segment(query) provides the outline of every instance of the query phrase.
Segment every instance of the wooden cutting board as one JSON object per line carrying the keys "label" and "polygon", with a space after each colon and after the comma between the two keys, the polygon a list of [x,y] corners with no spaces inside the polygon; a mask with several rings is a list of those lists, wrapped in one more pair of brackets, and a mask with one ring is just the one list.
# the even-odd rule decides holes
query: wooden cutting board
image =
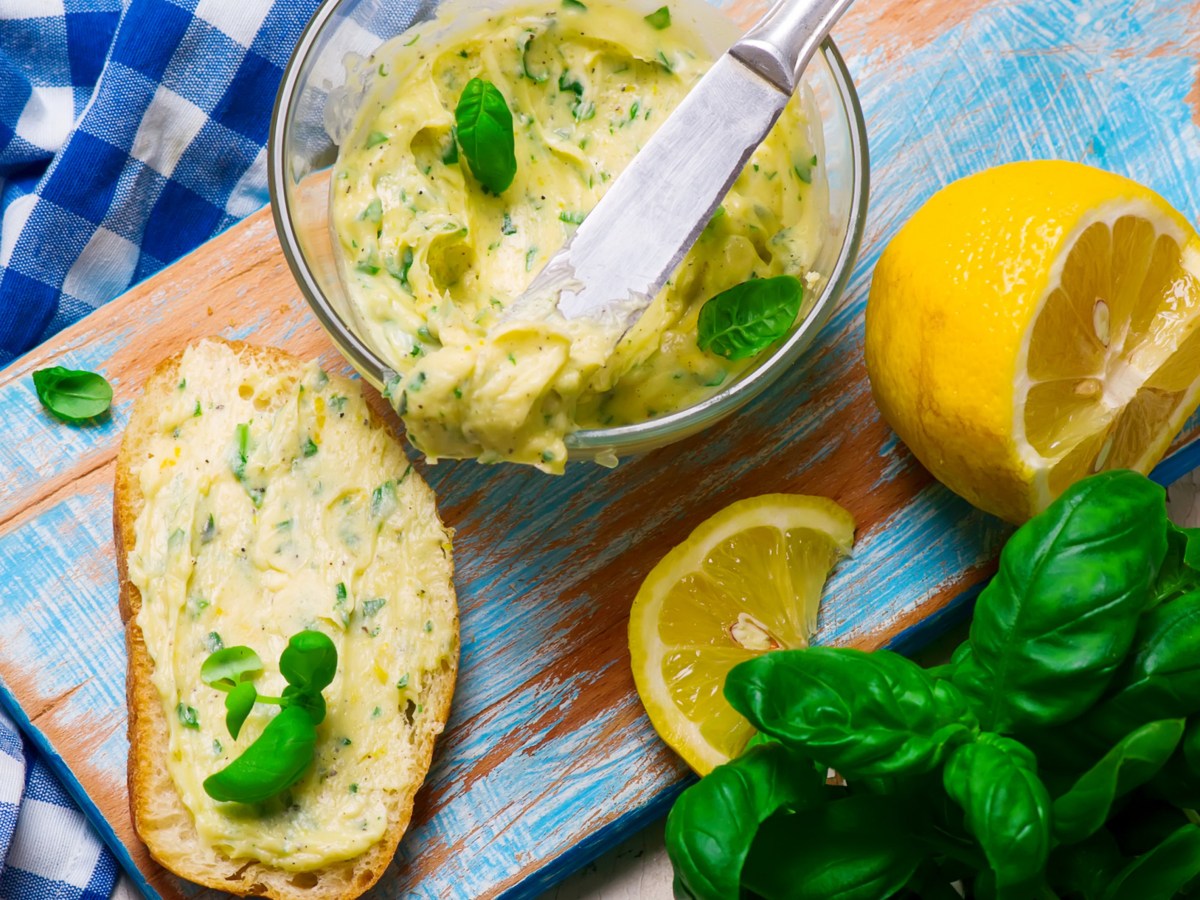
{"label": "wooden cutting board", "polygon": [[[862,316],[872,265],[890,235],[929,193],[960,175],[1011,159],[1064,156],[1121,171],[1155,187],[1193,219],[1200,206],[1200,95],[1195,61],[1200,5],[1162,0],[956,0],[861,0],[835,32],[862,94],[872,145],[872,207],[860,262],[843,304],[803,362],[749,408],[710,432],[608,471],[585,463],[557,479],[517,468],[457,463],[423,466],[455,539],[464,652],[453,714],[400,852],[373,897],[532,895],[664,811],[688,776],[652,732],[634,694],[625,643],[628,603],[648,569],[699,521],[735,499],[774,490],[826,494],[850,509],[860,524],[856,552],[830,582],[818,639],[867,647],[913,647],[963,611],[963,599],[989,574],[1007,529],[935,485],[882,423],[871,401],[861,358]],[[0,673],[8,706],[62,774],[129,872],[162,897],[209,896],[167,875],[149,860],[130,827],[125,781],[124,655],[111,536],[113,456],[133,398],[153,365],[197,336],[215,333],[279,346],[345,367],[308,312],[284,264],[268,212],[263,210],[0,373]],[[28,373],[50,364],[101,370],[117,389],[112,419],[90,427],[69,427],[49,418],[38,405]],[[1159,468],[1167,483],[1200,461],[1198,446],[1189,446]],[[1200,431],[1193,420],[1179,445]]]}

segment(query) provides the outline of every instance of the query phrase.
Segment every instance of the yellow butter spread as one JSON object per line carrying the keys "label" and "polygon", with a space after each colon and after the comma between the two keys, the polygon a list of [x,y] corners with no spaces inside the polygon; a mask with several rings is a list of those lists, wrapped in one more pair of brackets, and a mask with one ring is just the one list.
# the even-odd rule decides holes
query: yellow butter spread
{"label": "yellow butter spread", "polygon": [[[359,855],[385,835],[387,796],[412,780],[417,763],[405,747],[409,721],[425,712],[418,704],[423,684],[455,652],[452,617],[443,601],[449,589],[449,535],[436,519],[431,492],[412,471],[395,441],[368,425],[367,408],[355,384],[310,365],[302,374],[276,373],[220,343],[205,341],[184,352],[177,387],[161,402],[148,452],[135,474],[146,503],[136,519],[136,543],[128,558],[130,578],[142,596],[137,620],[154,663],[153,679],[170,729],[166,765],[202,840],[228,855],[300,872]],[[265,669],[255,682],[260,694],[279,696],[284,685],[277,663],[290,635],[304,629],[317,629],[332,637],[338,650],[338,673],[325,693],[329,714],[319,727],[314,767],[287,793],[262,805],[217,804],[202,789],[203,779],[226,765],[258,736],[278,707],[257,705],[235,741],[225,728],[224,694],[200,682],[200,667],[207,655],[223,646],[248,645],[260,655]]]}
{"label": "yellow butter spread", "polygon": [[[348,298],[363,336],[400,376],[392,389],[412,440],[427,456],[510,460],[561,473],[566,456],[564,436],[575,430],[628,425],[691,406],[740,374],[752,361],[731,362],[697,348],[697,315],[706,299],[753,276],[809,275],[821,237],[823,193],[805,105],[793,99],[677,272],[616,350],[587,320],[506,320],[502,314],[591,210],[611,183],[712,62],[701,40],[680,21],[658,30],[631,6],[556,2],[420,25],[384,46],[371,61],[363,103],[342,146],[331,185],[331,212]],[[517,171],[512,185],[498,196],[487,193],[471,175],[455,144],[455,109],[463,88],[473,76],[489,80],[504,96],[514,119]],[[652,232],[655,222],[630,225]]]}

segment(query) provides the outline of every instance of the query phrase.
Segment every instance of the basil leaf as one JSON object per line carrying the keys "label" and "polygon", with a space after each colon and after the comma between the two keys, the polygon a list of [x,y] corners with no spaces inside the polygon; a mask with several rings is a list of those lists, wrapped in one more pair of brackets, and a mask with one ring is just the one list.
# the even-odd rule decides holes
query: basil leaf
{"label": "basil leaf", "polygon": [[233,646],[221,649],[208,656],[202,664],[200,672],[202,682],[223,691],[230,691],[247,676],[258,674],[263,670],[262,662],[254,650],[246,646]]}
{"label": "basil leaf", "polygon": [[1181,743],[1172,756],[1148,784],[1148,793],[1182,809],[1200,809],[1200,721],[1194,719],[1187,722]]}
{"label": "basil leaf", "polygon": [[1200,874],[1200,827],[1188,823],[1177,830],[1156,847],[1129,863],[1112,881],[1104,900],[1147,900],[1151,898],[1171,898]]}
{"label": "basil leaf", "polygon": [[232,737],[236,740],[243,724],[255,705],[258,696],[257,691],[253,683],[247,681],[238,683],[226,696],[225,701],[227,729]]}
{"label": "basil leaf", "polygon": [[703,900],[737,896],[742,868],[759,825],[781,808],[806,808],[821,802],[824,777],[811,763],[797,757],[780,744],[772,742],[753,747],[738,758],[720,766],[680,795],[667,818],[666,846],[678,880],[692,895]]}
{"label": "basil leaf", "polygon": [[1185,729],[1179,750],[1182,754],[1187,765],[1192,772],[1200,773],[1200,721],[1193,719],[1186,723]]}
{"label": "basil leaf", "polygon": [[949,757],[942,775],[947,794],[963,809],[968,830],[978,841],[995,876],[998,893],[1023,884],[1043,873],[1050,849],[1051,802],[1047,790],[1036,774],[1036,761],[1031,751],[1016,741],[985,733],[978,742],[961,746]]}
{"label": "basil leaf", "polygon": [[998,574],[979,595],[970,632],[970,652],[957,662],[952,682],[967,694],[984,728],[1010,733],[1029,727],[1059,724],[1077,716],[1098,700],[1131,647],[1138,617],[1151,601],[1151,589],[1166,549],[1166,519],[1163,489],[1143,476],[1129,471],[1108,471],[1077,482],[1043,512],[1018,529],[1002,550]]}
{"label": "basil leaf", "polygon": [[314,759],[316,728],[309,716],[303,709],[293,707],[283,710],[269,722],[258,738],[227,766],[205,779],[203,786],[206,793],[215,800],[222,802],[257,803],[271,798],[299,781]]}
{"label": "basil leaf", "polygon": [[318,725],[325,720],[327,709],[327,705],[323,696],[319,691],[308,688],[302,688],[289,684],[283,689],[281,699],[283,708],[301,708],[307,712],[314,725]]}
{"label": "basil leaf", "polygon": [[1082,775],[1066,793],[1053,802],[1053,834],[1058,842],[1066,844],[1079,842],[1099,830],[1108,818],[1115,800],[1150,779],[1168,760],[1179,743],[1184,731],[1184,720],[1176,719],[1149,723],[1127,735],[1100,760]]}
{"label": "basil leaf", "polygon": [[[924,856],[912,837],[911,821],[898,804],[889,804],[871,796],[852,796],[800,812],[779,814],[766,821],[757,833],[743,870],[742,885],[762,897],[795,900],[876,900],[893,896],[910,880]],[[737,893],[724,895],[736,899]]]}
{"label": "basil leaf", "polygon": [[797,278],[788,274],[770,278],[749,280],[720,293],[706,301],[699,314],[697,343],[700,349],[733,360],[751,357],[786,335],[793,325],[799,313],[803,297],[803,286]]}
{"label": "basil leaf", "polygon": [[644,16],[644,20],[652,27],[657,30],[663,30],[670,26],[671,22],[670,12],[668,6],[663,6],[648,15]]}
{"label": "basil leaf", "polygon": [[43,406],[60,419],[70,422],[79,422],[89,420],[101,415],[110,409],[113,396],[112,387],[102,375],[84,370],[70,370],[60,366],[33,371],[32,377],[36,393]]}
{"label": "basil leaf", "polygon": [[512,116],[504,97],[498,89],[488,81],[473,77],[464,88],[455,111],[458,144],[473,176],[487,190],[498,195],[510,186],[516,174],[515,142]]}
{"label": "basil leaf", "polygon": [[1101,900],[1109,885],[1120,871],[1124,862],[1121,850],[1111,832],[1106,829],[1102,829],[1081,843],[1057,847],[1051,853],[1047,867],[1048,880],[1058,896],[1080,896],[1085,900]]}
{"label": "basil leaf", "polygon": [[1200,601],[1200,590],[1149,610],[1138,622],[1131,651],[1115,675],[1106,696],[1083,719],[1086,729],[1111,741],[1148,721],[1184,717],[1200,712]]}
{"label": "basil leaf", "polygon": [[727,675],[725,693],[730,703],[760,731],[834,769],[849,781],[903,773],[918,774],[936,767],[949,749],[973,738],[978,726],[962,695],[951,683],[932,678],[914,662],[887,651],[868,653],[846,648],[817,647],[804,650],[776,651],[738,665]]}
{"label": "basil leaf", "polygon": [[1195,528],[1181,528],[1168,521],[1167,526],[1167,550],[1154,587],[1154,593],[1157,603],[1171,602],[1186,593],[1200,589],[1200,559],[1200,540],[1196,540],[1200,530]]}
{"label": "basil leaf", "polygon": [[336,647],[328,636],[319,631],[307,630],[293,635],[280,657],[280,672],[288,683],[296,688],[318,693],[331,683],[336,673],[337,661]]}
{"label": "basil leaf", "polygon": [[1108,823],[1105,829],[1098,833],[1109,832],[1117,843],[1119,852],[1114,856],[1123,863],[1121,855],[1131,857],[1140,855],[1156,847],[1182,826],[1189,823],[1188,813],[1170,804],[1147,798],[1144,792],[1139,792],[1135,801],[1124,806]]}

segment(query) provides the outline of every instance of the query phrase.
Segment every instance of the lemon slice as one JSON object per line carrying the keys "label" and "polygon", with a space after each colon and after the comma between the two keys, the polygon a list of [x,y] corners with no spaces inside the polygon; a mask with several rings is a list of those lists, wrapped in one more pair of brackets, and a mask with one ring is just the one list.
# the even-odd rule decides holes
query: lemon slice
{"label": "lemon slice", "polygon": [[803,495],[773,494],[738,501],[706,520],[651,570],[633,602],[628,630],[633,673],[639,696],[658,734],[701,775],[740,752],[754,730],[723,698],[725,675],[738,663],[778,648],[805,648],[815,628],[820,597],[826,578],[837,561],[851,551],[855,524],[848,512],[828,499]]}
{"label": "lemon slice", "polygon": [[975,505],[1017,523],[1042,510],[1072,482],[1094,471],[1124,467],[1146,472],[1158,462],[1200,399],[1200,241],[1189,222],[1155,192],[1119,175],[1064,161],[1033,161],[1000,166],[957,181],[931,197],[897,233],[877,263],[867,308],[864,349],[874,396],[887,421],[918,458],[940,481]]}

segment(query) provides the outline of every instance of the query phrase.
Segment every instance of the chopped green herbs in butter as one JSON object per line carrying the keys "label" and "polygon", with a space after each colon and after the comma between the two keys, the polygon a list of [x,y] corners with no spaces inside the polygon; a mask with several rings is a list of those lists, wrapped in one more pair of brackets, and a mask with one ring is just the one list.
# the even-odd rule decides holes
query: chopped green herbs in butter
{"label": "chopped green herbs in butter", "polygon": [[750,160],[679,272],[615,350],[587,320],[566,323],[501,316],[593,208],[611,183],[712,63],[702,40],[665,5],[648,14],[610,1],[544,0],[477,22],[431,23],[417,47],[405,47],[416,35],[402,35],[375,55],[410,88],[398,93],[386,79],[376,82],[334,169],[347,185],[331,194],[331,213],[349,298],[367,340],[398,376],[405,389],[390,392],[413,443],[428,456],[510,460],[561,473],[567,457],[565,436],[576,429],[628,425],[702,401],[753,364],[753,358],[730,360],[699,349],[696,318],[707,300],[750,278],[810,274],[825,228],[812,133],[816,111],[798,94]]}

